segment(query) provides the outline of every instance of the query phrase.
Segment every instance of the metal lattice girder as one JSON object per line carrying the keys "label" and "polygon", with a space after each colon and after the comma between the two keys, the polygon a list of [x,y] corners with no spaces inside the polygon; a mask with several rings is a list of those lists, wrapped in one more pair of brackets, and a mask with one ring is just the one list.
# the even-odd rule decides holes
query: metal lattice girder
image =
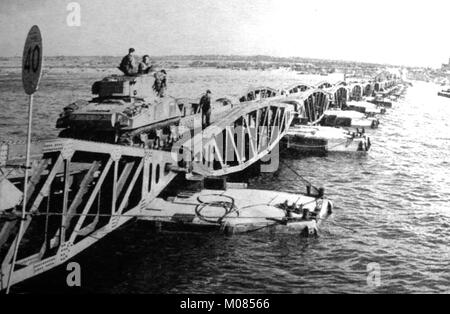
{"label": "metal lattice girder", "polygon": [[[27,201],[28,201],[34,192],[35,187],[43,172],[44,172],[50,161],[50,159],[43,158],[43,159],[39,161],[38,166],[34,168],[29,180],[28,186]],[[18,219],[13,221],[7,221],[0,229],[0,248],[2,247],[11,233],[18,223]]]}
{"label": "metal lattice girder", "polygon": [[330,88],[334,85],[333,84],[327,81],[322,81],[318,83],[314,86],[318,89],[325,89]]}
{"label": "metal lattice girder", "polygon": [[[249,102],[236,106],[223,118],[219,121],[215,122],[201,133],[195,135],[189,143],[184,143],[186,149],[191,151],[193,172],[207,176],[221,176],[242,170],[263,157],[268,154],[284,135],[290,125],[294,116],[294,107],[290,104],[282,102],[280,98],[268,99],[256,102]],[[252,153],[250,159],[244,158],[243,150],[244,146],[240,137],[235,131],[239,126],[249,137],[248,146]],[[250,122],[255,117],[255,131],[251,131]],[[220,165],[219,169],[214,168],[214,162],[210,159],[215,159]],[[219,139],[224,131],[225,135],[225,141]],[[278,130],[275,132],[271,131],[274,127]],[[229,156],[234,156],[233,160],[229,160]],[[223,151],[228,157],[223,158]],[[275,138],[271,134],[278,134]],[[276,121],[283,121],[280,124]]]}
{"label": "metal lattice girder", "polygon": [[[48,191],[51,183],[55,177],[57,172],[59,171],[63,161],[61,155],[54,164],[52,169],[47,177],[43,186],[35,199],[30,199],[32,205],[29,208],[28,213],[33,213],[37,212],[43,198],[48,195]],[[17,234],[6,255],[3,261],[2,265],[2,269],[10,264],[12,260],[16,243],[21,241],[23,236],[26,232],[32,220],[32,216],[27,216],[26,220],[24,223],[23,229],[21,234]],[[2,271],[3,275],[9,272]]]}
{"label": "metal lattice girder", "polygon": [[364,88],[363,92],[363,96],[371,96],[374,90],[374,84],[373,84],[369,82],[364,82],[363,84]]}
{"label": "metal lattice girder", "polygon": [[334,106],[336,106],[340,107],[344,104],[349,100],[349,91],[345,84],[343,85],[338,84],[326,90],[328,92],[330,100],[333,102]]}
{"label": "metal lattice girder", "polygon": [[100,162],[96,161],[92,163],[92,164],[89,170],[84,177],[79,189],[67,212],[67,216],[63,217],[64,218],[62,225],[62,229],[68,229],[73,218],[76,213],[76,209],[78,208],[81,203],[84,196],[88,191],[89,186],[94,179],[94,175],[100,167]]}
{"label": "metal lattice girder", "polygon": [[328,109],[329,103],[329,91],[324,90],[320,89],[309,89],[304,92],[299,94],[293,94],[281,101],[287,103],[294,105],[297,116],[305,119],[311,124],[317,124],[322,120],[324,112]]}
{"label": "metal lattice girder", "polygon": [[358,100],[362,98],[364,88],[362,84],[358,83],[353,83],[348,86],[350,93],[350,98],[353,99]]}
{"label": "metal lattice girder", "polygon": [[[63,139],[43,142],[44,157],[39,163],[30,179],[29,191],[35,189],[34,193],[30,193],[29,204],[23,231],[19,236],[15,230],[16,221],[6,222],[0,232],[2,243],[8,246],[1,265],[0,290],[8,287],[7,275],[12,266],[12,256],[15,243],[19,241],[19,253],[23,252],[14,267],[9,285],[13,285],[17,283],[60,265],[125,223],[140,214],[148,202],[153,201],[177,174],[167,170],[173,162],[171,152],[145,150],[141,148]],[[34,225],[41,223],[38,217],[45,217],[45,237],[33,238]],[[150,174],[150,166],[154,168],[152,178]],[[48,212],[50,203],[52,203],[52,210]],[[53,219],[53,225],[46,223]],[[13,237],[11,244],[6,242]],[[48,158],[49,154],[57,158]],[[106,193],[99,193],[104,189]],[[30,251],[26,248],[31,245]]]}
{"label": "metal lattice girder", "polygon": [[304,83],[298,83],[293,85],[292,85],[285,89],[284,88],[284,93],[287,95],[297,94],[302,93],[309,89],[313,89],[315,88],[311,85]]}

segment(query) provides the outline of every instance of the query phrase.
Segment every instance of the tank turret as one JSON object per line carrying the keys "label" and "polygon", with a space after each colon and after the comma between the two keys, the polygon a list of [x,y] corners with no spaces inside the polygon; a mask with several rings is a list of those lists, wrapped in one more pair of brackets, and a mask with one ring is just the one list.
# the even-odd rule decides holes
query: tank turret
{"label": "tank turret", "polygon": [[154,80],[153,76],[145,75],[140,76],[113,76],[107,77],[100,81],[95,82],[92,86],[92,95],[98,95],[99,98],[109,98],[120,97],[124,98],[131,97],[144,99],[147,98],[155,98],[155,93],[152,88]]}
{"label": "tank turret", "polygon": [[150,75],[142,75],[138,76],[110,76],[95,82],[92,86],[93,99],[89,100],[79,100],[65,107],[56,124],[56,128],[64,128],[58,136],[63,137],[132,145],[143,145],[153,148],[159,148],[167,146],[176,137],[173,133],[180,120],[182,111],[173,98],[169,97],[158,97],[153,89],[154,77]]}

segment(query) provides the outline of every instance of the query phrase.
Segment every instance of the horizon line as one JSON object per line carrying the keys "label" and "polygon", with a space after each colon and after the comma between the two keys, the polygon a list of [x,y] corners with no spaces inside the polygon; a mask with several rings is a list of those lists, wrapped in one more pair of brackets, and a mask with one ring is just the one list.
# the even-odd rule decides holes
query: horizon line
{"label": "horizon line", "polygon": [[[287,61],[294,59],[301,59],[319,61],[350,63],[364,64],[380,66],[402,67],[417,68],[433,68],[430,66],[419,66],[400,64],[380,63],[376,62],[364,61],[347,60],[339,59],[331,59],[312,57],[291,56],[287,57],[276,56],[261,54],[169,54],[165,55],[150,55],[150,57],[157,58],[184,57],[243,57],[248,58],[255,57],[266,58],[283,59]],[[56,55],[45,55],[44,58],[49,57],[111,57],[115,58],[124,56],[120,55],[79,55],[63,54],[59,55],[55,54]],[[15,55],[13,56],[0,56],[0,58],[21,58],[21,55]]]}

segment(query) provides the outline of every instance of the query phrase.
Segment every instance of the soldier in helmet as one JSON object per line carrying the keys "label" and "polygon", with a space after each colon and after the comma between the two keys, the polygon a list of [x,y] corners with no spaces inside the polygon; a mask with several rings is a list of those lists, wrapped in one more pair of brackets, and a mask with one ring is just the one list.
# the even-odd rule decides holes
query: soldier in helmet
{"label": "soldier in helmet", "polygon": [[119,66],[119,68],[125,75],[132,76],[137,74],[136,63],[134,56],[135,49],[134,48],[130,48],[128,54],[124,57],[123,58]]}

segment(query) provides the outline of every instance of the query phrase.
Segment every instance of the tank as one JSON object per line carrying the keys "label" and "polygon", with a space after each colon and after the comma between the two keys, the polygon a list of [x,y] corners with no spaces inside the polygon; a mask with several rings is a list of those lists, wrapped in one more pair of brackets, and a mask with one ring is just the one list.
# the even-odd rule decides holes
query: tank
{"label": "tank", "polygon": [[56,127],[64,129],[59,133],[60,137],[113,143],[152,148],[167,148],[177,137],[176,129],[182,116],[183,110],[172,97],[159,97],[153,89],[154,77],[150,75],[130,76],[118,76],[114,75],[95,82],[92,86],[93,99],[89,100],[79,100],[65,107],[56,123]]}

